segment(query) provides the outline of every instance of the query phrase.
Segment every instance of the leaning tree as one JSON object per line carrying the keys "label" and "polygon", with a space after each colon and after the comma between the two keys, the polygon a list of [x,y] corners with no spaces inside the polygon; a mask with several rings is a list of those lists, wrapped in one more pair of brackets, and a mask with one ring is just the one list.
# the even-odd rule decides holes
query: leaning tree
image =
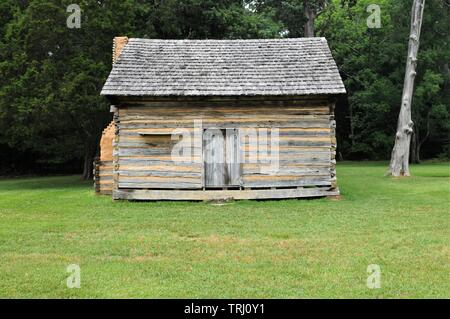
{"label": "leaning tree", "polygon": [[411,137],[413,130],[413,123],[411,119],[411,108],[414,84],[416,73],[418,50],[425,0],[413,0],[413,4],[411,14],[411,29],[409,39],[408,52],[401,107],[397,127],[397,131],[395,137],[395,144],[392,152],[389,170],[390,175],[397,177],[400,176],[409,176],[409,158]]}

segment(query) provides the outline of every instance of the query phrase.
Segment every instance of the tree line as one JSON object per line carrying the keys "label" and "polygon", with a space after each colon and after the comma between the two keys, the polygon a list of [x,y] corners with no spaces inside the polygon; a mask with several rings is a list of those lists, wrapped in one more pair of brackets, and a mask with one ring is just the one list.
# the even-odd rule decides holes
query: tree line
{"label": "tree line", "polygon": [[[67,20],[71,14],[67,9],[75,0],[2,0],[0,7],[0,174],[62,172],[82,172],[87,179],[93,169],[91,164],[98,151],[98,145],[102,130],[111,119],[108,101],[98,94],[111,68],[112,40],[114,36],[172,39],[216,39],[321,36],[326,37],[343,78],[348,94],[339,99],[336,109],[338,145],[338,160],[388,160],[392,150],[401,100],[410,25],[411,0],[377,0],[378,9],[373,7],[371,0],[100,0],[76,0],[81,10],[80,28],[68,28]],[[411,139],[411,160],[415,162],[431,158],[450,158],[450,0],[427,0],[423,20],[412,108],[413,131]]]}

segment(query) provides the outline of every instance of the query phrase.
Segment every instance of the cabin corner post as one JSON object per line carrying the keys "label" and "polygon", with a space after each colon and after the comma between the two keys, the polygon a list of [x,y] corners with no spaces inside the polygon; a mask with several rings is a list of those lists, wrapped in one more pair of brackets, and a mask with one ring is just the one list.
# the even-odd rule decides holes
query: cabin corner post
{"label": "cabin corner post", "polygon": [[336,130],[336,126],[335,113],[334,115],[336,101],[332,101],[330,104],[330,135],[331,139],[330,158],[330,166],[331,182],[331,186],[330,190],[335,192],[339,192],[339,189],[337,184],[336,167],[336,151],[337,147]]}
{"label": "cabin corner post", "polygon": [[119,182],[119,138],[120,126],[119,107],[112,105],[111,108],[111,112],[113,113],[114,131],[115,132],[113,142],[113,175],[112,196],[113,199],[120,199],[117,195]]}

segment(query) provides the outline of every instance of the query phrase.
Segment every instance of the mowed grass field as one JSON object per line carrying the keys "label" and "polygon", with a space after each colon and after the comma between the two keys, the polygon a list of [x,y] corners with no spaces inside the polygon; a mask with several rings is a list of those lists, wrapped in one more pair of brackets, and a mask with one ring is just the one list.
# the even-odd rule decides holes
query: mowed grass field
{"label": "mowed grass field", "polygon": [[[326,199],[270,201],[237,201],[221,205],[199,202],[113,202],[110,197],[94,195],[92,183],[81,182],[78,176],[10,179],[0,180],[0,297],[24,298],[133,298],[316,298],[450,298],[450,163],[416,165],[412,167],[413,178],[395,179],[384,176],[387,163],[339,163],[338,180],[343,197],[339,202]],[[66,287],[67,267],[70,263],[81,266],[81,289],[70,289]],[[381,289],[369,289],[366,284],[369,264],[378,264],[381,269]]]}

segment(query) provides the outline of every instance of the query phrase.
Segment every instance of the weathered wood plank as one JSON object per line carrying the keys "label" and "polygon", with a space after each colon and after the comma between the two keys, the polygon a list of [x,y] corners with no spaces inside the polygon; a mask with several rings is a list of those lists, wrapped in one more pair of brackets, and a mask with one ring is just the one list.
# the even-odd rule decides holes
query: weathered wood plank
{"label": "weathered wood plank", "polygon": [[108,172],[104,172],[100,174],[97,175],[96,178],[97,181],[112,181],[112,177],[113,177],[112,171]]}
{"label": "weathered wood plank", "polygon": [[[290,123],[294,122],[305,123],[313,123],[329,124],[330,119],[329,115],[313,115],[291,116],[283,116],[274,114],[267,116],[259,116],[255,115],[246,117],[233,116],[223,117],[203,117],[198,115],[191,118],[185,117],[177,119],[173,117],[164,118],[162,119],[150,116],[137,119],[129,118],[121,119],[120,125],[126,126],[126,124],[150,124],[155,125],[158,127],[173,126],[177,124],[183,127],[191,127],[195,120],[202,120],[202,124],[203,126],[207,125],[211,127],[225,123],[239,123],[244,125],[250,123],[269,123],[275,121],[282,123],[286,122]],[[151,119],[151,123],[147,123],[149,119]]]}
{"label": "weathered wood plank", "polygon": [[163,170],[159,171],[146,169],[144,170],[132,170],[124,169],[122,166],[119,171],[118,170],[119,176],[134,177],[186,177],[201,178],[201,171],[196,172],[176,171],[165,171]]}
{"label": "weathered wood plank", "polygon": [[128,160],[131,161],[135,161],[136,163],[140,161],[151,161],[155,163],[160,162],[164,162],[168,163],[168,162],[176,164],[184,165],[187,163],[201,163],[202,159],[202,157],[192,156],[180,157],[176,158],[176,161],[172,156],[158,155],[149,155],[145,156],[139,155],[140,156],[136,155],[137,156],[120,156],[118,160],[122,163],[126,163],[122,161]]}
{"label": "weathered wood plank", "polygon": [[[137,129],[122,127],[121,130],[121,136],[126,140],[138,139],[159,135],[163,137],[166,135],[171,135],[173,132],[173,128],[145,128]],[[284,127],[283,127],[278,128],[280,136],[329,136],[332,132],[329,127],[317,128]],[[194,136],[194,127],[185,127],[182,129],[190,132],[192,138]]]}
{"label": "weathered wood plank", "polygon": [[[293,168],[325,168],[329,169],[330,165],[329,161],[322,163],[318,162],[306,163],[294,163],[291,161],[281,161],[278,163],[280,168],[284,168],[282,167],[288,168],[292,167]],[[269,163],[244,163],[242,165],[244,169],[252,169],[267,168],[271,166],[271,164]]]}
{"label": "weathered wood plank", "polygon": [[319,176],[330,176],[330,167],[326,166],[318,168],[312,168],[306,167],[306,168],[291,166],[279,167],[276,171],[272,172],[268,169],[270,165],[260,165],[249,167],[245,163],[243,166],[243,175],[270,175],[274,176],[279,175],[283,176],[287,175],[294,176],[312,176],[310,175]]}
{"label": "weathered wood plank", "polygon": [[339,195],[339,190],[329,190],[326,188],[321,188],[299,189],[295,188],[293,189],[247,190],[210,190],[205,191],[199,190],[195,191],[181,190],[138,190],[124,189],[114,190],[113,199],[142,200],[217,200],[234,199],[238,200],[247,199],[271,199],[294,198],[316,197],[333,196]]}
{"label": "weathered wood plank", "polygon": [[[278,143],[280,147],[286,146],[301,147],[323,147],[329,150],[331,148],[331,144],[329,138],[328,140],[318,141],[306,141],[308,140],[299,141],[287,139],[280,139]],[[247,149],[247,146],[257,146],[257,142],[252,142],[248,143],[246,140],[243,144],[245,149]],[[269,142],[269,146],[270,148],[270,144]]]}
{"label": "weathered wood plank", "polygon": [[242,178],[242,185],[245,187],[282,187],[305,186],[331,186],[331,181],[329,175],[323,176],[301,176],[265,175],[261,175],[244,175]]}
{"label": "weathered wood plank", "polygon": [[314,101],[321,100],[325,102],[335,100],[337,97],[333,95],[290,95],[256,96],[230,96],[226,95],[218,96],[204,96],[200,97],[196,96],[172,96],[132,96],[117,97],[118,102],[122,104],[126,103],[136,105],[143,102],[146,106],[149,103],[164,103],[163,105],[168,102],[173,103],[175,102],[181,104],[185,102],[188,103],[205,103],[208,105],[214,105],[211,103],[236,103],[239,105],[243,104],[247,105],[253,101],[261,101],[270,105],[274,103],[282,102],[286,101],[290,102],[299,101]]}
{"label": "weathered wood plank", "polygon": [[[270,127],[287,128],[329,128],[329,123],[325,121],[311,121],[309,122],[292,120],[281,121],[274,120],[270,121],[257,121],[242,123],[244,122],[226,122],[214,123],[202,122],[202,128],[217,128],[221,129],[234,128],[266,128]],[[167,129],[180,128],[193,128],[194,123],[183,123],[177,122],[158,124],[150,122],[146,122],[138,123],[135,122],[131,123],[122,123],[120,129],[122,130],[133,129],[146,130],[144,129],[163,128]]]}
{"label": "weathered wood plank", "polygon": [[[296,156],[296,154],[289,153],[285,154],[286,153],[279,153],[278,158],[279,162],[283,162],[284,164],[293,163],[301,163],[305,164],[312,163],[330,163],[330,159],[329,156],[313,156],[315,155],[307,156]],[[261,159],[259,155],[251,154],[245,154],[244,163],[259,163]],[[264,161],[263,164],[267,162],[268,161]],[[270,156],[269,158],[266,160],[270,160]]]}
{"label": "weathered wood plank", "polygon": [[322,108],[326,107],[330,100],[326,99],[308,98],[310,99],[275,100],[270,101],[262,99],[258,100],[249,100],[245,101],[241,99],[233,101],[223,101],[219,100],[215,101],[170,101],[140,102],[134,103],[122,104],[121,110],[131,112],[135,109],[140,110],[156,109],[161,108],[172,109],[176,109],[181,112],[186,109],[203,109],[214,110],[223,108],[224,109],[230,109],[241,108],[244,103],[246,108],[271,108],[271,109],[280,107],[285,108],[293,107],[300,108],[298,107],[307,108]]}
{"label": "weathered wood plank", "polygon": [[167,148],[147,147],[149,148],[141,147],[136,147],[132,148],[128,147],[120,147],[117,155],[120,157],[148,156],[159,156],[163,157],[170,158],[170,160],[177,161],[182,158],[189,158],[189,156],[193,156],[196,152],[200,153],[201,149],[202,148],[198,148],[198,152],[195,148],[191,148],[191,151],[186,153],[184,157],[182,153],[181,154],[173,153],[171,148]]}
{"label": "weathered wood plank", "polygon": [[[139,137],[144,137],[147,135],[172,135],[173,133],[173,128],[163,128],[159,127],[155,128],[146,128],[136,129],[128,128],[125,126],[121,126],[121,130],[120,132],[121,136],[125,136],[129,135],[126,133],[132,133],[135,135],[139,135]],[[194,131],[194,127],[185,127],[182,129],[192,132]]]}
{"label": "weathered wood plank", "polygon": [[208,130],[204,132],[203,137],[204,152],[203,157],[204,157],[205,173],[205,187],[217,187],[225,185],[228,179],[227,172],[225,165],[225,140],[224,133],[220,130]]}
{"label": "weathered wood plank", "polygon": [[119,181],[123,182],[134,183],[141,183],[145,182],[154,183],[187,183],[196,184],[201,182],[199,177],[188,177],[184,176],[184,177],[162,176],[128,176],[120,175],[119,173]]}
{"label": "weathered wood plank", "polygon": [[111,190],[113,185],[113,170],[112,161],[100,161],[98,158],[94,163],[94,189],[97,194],[112,194]]}
{"label": "weathered wood plank", "polygon": [[[330,156],[330,151],[329,147],[321,146],[315,147],[293,146],[287,145],[283,145],[278,147],[279,153],[293,153],[297,156],[302,157],[314,157],[315,155],[319,156]],[[242,151],[250,154],[258,152],[262,152],[259,147],[247,144],[242,147]],[[270,145],[267,152],[270,154],[271,148]]]}
{"label": "weathered wood plank", "polygon": [[231,106],[215,106],[215,107],[195,105],[189,105],[181,104],[175,107],[173,106],[155,106],[133,107],[126,107],[121,109],[121,117],[127,116],[126,117],[147,115],[158,116],[167,116],[167,114],[182,115],[180,116],[203,115],[208,116],[212,114],[217,115],[223,114],[226,115],[236,114],[243,115],[254,114],[256,110],[258,114],[275,114],[273,113],[300,115],[323,114],[330,114],[329,107],[321,103],[317,103],[314,105],[301,104],[297,105],[285,105],[282,110],[282,113],[278,108],[265,105],[261,105],[261,103],[257,103],[252,105],[247,105],[243,107]]}
{"label": "weathered wood plank", "polygon": [[130,189],[200,189],[202,188],[202,184],[185,183],[179,182],[164,183],[158,182],[149,182],[135,183],[123,182],[119,181],[118,184],[118,189],[124,188],[125,189],[129,188]]}
{"label": "weathered wood plank", "polygon": [[164,165],[154,164],[142,165],[136,164],[138,165],[128,165],[124,164],[120,165],[120,170],[129,171],[133,172],[134,171],[154,171],[177,172],[184,172],[188,173],[197,172],[201,172],[202,168],[201,164],[178,165],[173,165],[172,163],[168,163]]}
{"label": "weathered wood plank", "polygon": [[227,185],[240,185],[241,170],[242,154],[241,146],[239,138],[239,129],[226,129],[226,166],[228,174],[228,181]]}
{"label": "weathered wood plank", "polygon": [[106,188],[111,187],[112,187],[113,183],[113,179],[111,178],[112,179],[104,180],[99,180],[95,182],[99,185],[100,185],[100,190],[101,190],[106,187]]}
{"label": "weathered wood plank", "polygon": [[216,114],[212,115],[198,114],[187,115],[176,117],[172,115],[168,116],[166,112],[164,116],[149,115],[147,116],[142,115],[138,116],[128,116],[121,119],[121,124],[134,123],[144,123],[149,119],[158,124],[173,123],[175,118],[179,118],[181,122],[180,123],[188,124],[188,126],[197,120],[201,120],[206,123],[239,122],[245,123],[259,121],[259,122],[263,121],[264,122],[276,120],[283,121],[290,121],[295,120],[299,121],[312,122],[325,120],[329,120],[330,116],[326,114],[278,114],[274,113],[270,114],[250,114],[246,115],[242,114]]}

